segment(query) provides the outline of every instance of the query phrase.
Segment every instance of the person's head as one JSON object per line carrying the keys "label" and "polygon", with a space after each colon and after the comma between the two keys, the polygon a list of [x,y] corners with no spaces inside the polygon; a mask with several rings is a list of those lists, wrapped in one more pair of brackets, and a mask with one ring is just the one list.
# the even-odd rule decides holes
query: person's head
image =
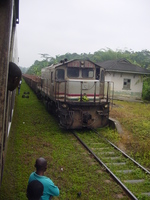
{"label": "person's head", "polygon": [[41,158],[36,159],[35,166],[37,171],[44,171],[42,172],[46,171],[47,167],[47,162],[44,158],[40,157]]}
{"label": "person's head", "polygon": [[43,192],[44,188],[42,183],[37,180],[34,180],[30,182],[27,187],[27,196],[28,200],[40,200],[40,198],[43,194]]}
{"label": "person's head", "polygon": [[13,91],[18,85],[22,75],[20,68],[15,64],[16,63],[11,62],[9,64],[8,80],[8,85],[7,87],[9,91]]}

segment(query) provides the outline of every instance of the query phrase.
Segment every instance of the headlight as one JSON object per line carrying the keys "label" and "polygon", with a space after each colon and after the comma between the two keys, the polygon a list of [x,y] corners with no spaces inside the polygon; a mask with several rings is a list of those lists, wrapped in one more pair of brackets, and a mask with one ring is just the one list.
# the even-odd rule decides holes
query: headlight
{"label": "headlight", "polygon": [[108,108],[108,104],[107,105],[106,103],[105,108]]}
{"label": "headlight", "polygon": [[64,108],[67,108],[67,104],[62,104],[63,109]]}

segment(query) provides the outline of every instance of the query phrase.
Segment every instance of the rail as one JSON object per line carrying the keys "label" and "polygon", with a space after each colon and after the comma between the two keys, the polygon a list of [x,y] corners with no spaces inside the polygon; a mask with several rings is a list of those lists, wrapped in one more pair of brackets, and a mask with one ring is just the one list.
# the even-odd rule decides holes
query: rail
{"label": "rail", "polygon": [[[106,143],[107,147],[106,146],[102,148],[97,148],[96,147],[97,151],[96,153],[91,150],[91,149],[95,149],[95,148],[87,146],[87,144],[85,144],[85,140],[86,140],[82,134],[81,134],[73,132],[74,135],[80,142],[94,157],[102,166],[104,166],[107,171],[113,178],[124,190],[130,197],[130,198],[135,200],[138,199],[137,195],[146,195],[149,199],[150,194],[149,189],[150,191],[150,187],[148,185],[145,189],[143,185],[143,187],[146,191],[147,192],[143,192],[137,191],[140,193],[135,192],[133,188],[132,190],[132,186],[127,185],[130,184],[138,184],[138,183],[142,184],[142,181],[144,185],[144,179],[137,180],[125,180],[122,181],[122,175],[118,175],[118,169],[119,165],[122,167],[121,165],[127,165],[123,162],[121,161],[124,159],[118,156],[115,157],[115,155],[119,154],[117,152],[119,152],[127,159],[126,162],[131,167],[133,162],[134,166],[133,168],[132,166],[132,170],[120,170],[122,174],[123,173],[133,173],[134,174],[141,169],[143,172],[141,176],[146,178],[145,179],[146,181],[147,179],[150,174],[150,172],[145,168],[124,152],[116,146],[111,142],[102,136],[95,130],[93,130],[91,138],[95,142],[97,141],[92,138],[94,131],[99,138],[100,135],[100,141]],[[109,163],[109,162],[111,159],[110,157],[109,161],[106,161],[107,159],[103,157],[105,154],[106,153],[114,153],[114,157],[113,158],[112,156],[112,160],[119,159],[117,158],[122,159],[122,160],[119,160],[118,163]],[[110,147],[111,145],[114,150],[111,149],[107,152],[106,152],[102,150],[98,153],[98,149],[110,149],[109,145]],[[117,165],[116,170],[115,172],[114,166],[115,164]],[[91,141],[89,141],[90,146],[92,146]],[[124,174],[123,177],[128,177],[128,176]],[[116,152],[109,152],[109,151],[113,151],[116,150]],[[84,140],[84,143],[82,139],[81,139],[83,136]],[[81,136],[79,138],[78,134]],[[131,164],[128,163],[131,162]],[[137,176],[138,178],[138,173]],[[125,182],[124,184],[123,181]],[[138,186],[139,187],[142,185]],[[132,174],[131,175],[132,178]]]}

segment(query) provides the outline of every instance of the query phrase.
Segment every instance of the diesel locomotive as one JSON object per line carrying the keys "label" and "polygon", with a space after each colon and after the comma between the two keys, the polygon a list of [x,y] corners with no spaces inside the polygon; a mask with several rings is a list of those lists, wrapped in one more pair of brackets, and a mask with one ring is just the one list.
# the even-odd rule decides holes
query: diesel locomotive
{"label": "diesel locomotive", "polygon": [[94,128],[103,127],[108,125],[109,119],[109,115],[110,99],[112,99],[111,90],[111,82],[105,82],[105,73],[104,69],[95,63],[89,60],[84,60],[76,59],[68,61],[67,59],[63,59],[60,63],[46,67],[41,70],[41,77],[36,77],[32,75],[23,74],[25,80],[36,93],[38,97],[43,99],[46,105],[49,112],[54,114],[58,117],[60,126],[67,129],[71,129]]}

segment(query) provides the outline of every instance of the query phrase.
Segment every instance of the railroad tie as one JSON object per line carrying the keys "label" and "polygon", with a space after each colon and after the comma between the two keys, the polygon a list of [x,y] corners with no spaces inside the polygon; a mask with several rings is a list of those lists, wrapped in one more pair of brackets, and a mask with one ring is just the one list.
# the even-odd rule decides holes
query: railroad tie
{"label": "railroad tie", "polygon": [[117,170],[118,173],[124,173],[125,174],[133,172],[135,170]]}
{"label": "railroad tie", "polygon": [[142,193],[142,195],[145,195],[150,196],[150,192],[146,192],[148,193]]}
{"label": "railroad tie", "polygon": [[132,183],[130,184],[135,183],[139,183],[144,182],[144,179],[140,179],[138,180],[124,180],[125,183]]}
{"label": "railroad tie", "polygon": [[118,162],[116,163],[106,163],[109,165],[119,165],[117,166],[121,165],[125,165],[127,163],[123,162]]}

